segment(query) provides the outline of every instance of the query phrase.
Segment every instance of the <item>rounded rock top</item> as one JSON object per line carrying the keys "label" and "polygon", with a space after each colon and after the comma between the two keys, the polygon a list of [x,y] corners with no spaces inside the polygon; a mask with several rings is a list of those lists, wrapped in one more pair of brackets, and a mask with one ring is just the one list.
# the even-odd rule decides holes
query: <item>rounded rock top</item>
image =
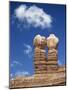
{"label": "rounded rock top", "polygon": [[46,37],[42,36],[38,34],[39,35],[36,35],[33,41],[33,43],[36,47],[36,45],[40,45],[45,44],[46,46]]}
{"label": "rounded rock top", "polygon": [[50,34],[50,35],[47,39],[47,40],[52,39],[54,39],[57,44],[59,42],[59,38],[54,35],[55,34]]}
{"label": "rounded rock top", "polygon": [[48,48],[56,48],[59,41],[59,40],[54,34],[50,34],[50,35],[47,39],[47,44]]}

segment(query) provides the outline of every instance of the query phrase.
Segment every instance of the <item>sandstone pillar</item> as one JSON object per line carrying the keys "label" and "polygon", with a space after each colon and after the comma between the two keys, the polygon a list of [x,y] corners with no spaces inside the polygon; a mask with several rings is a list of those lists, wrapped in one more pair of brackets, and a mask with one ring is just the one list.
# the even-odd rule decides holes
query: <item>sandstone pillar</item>
{"label": "sandstone pillar", "polygon": [[47,38],[47,44],[48,50],[47,63],[47,71],[50,71],[48,72],[52,71],[57,70],[58,64],[58,52],[57,48],[59,39],[53,34],[49,34],[51,35]]}
{"label": "sandstone pillar", "polygon": [[34,38],[34,48],[35,46],[34,53],[34,64],[35,70],[35,74],[42,74],[46,72],[46,54],[45,50],[46,42],[46,38],[42,36],[38,35]]}

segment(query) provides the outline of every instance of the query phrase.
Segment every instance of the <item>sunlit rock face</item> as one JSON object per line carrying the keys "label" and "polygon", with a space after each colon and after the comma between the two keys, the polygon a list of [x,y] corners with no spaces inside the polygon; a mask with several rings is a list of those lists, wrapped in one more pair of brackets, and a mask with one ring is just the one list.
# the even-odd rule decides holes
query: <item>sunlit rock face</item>
{"label": "sunlit rock face", "polygon": [[57,47],[59,40],[54,34],[50,34],[50,35],[47,39],[47,45],[48,49],[47,62],[47,68],[50,73],[50,70],[53,71],[58,69],[58,52]]}
{"label": "sunlit rock face", "polygon": [[46,38],[45,37],[40,35],[36,35],[33,42],[34,46],[42,48],[45,48],[46,44]]}
{"label": "sunlit rock face", "polygon": [[47,44],[48,48],[56,48],[58,44],[59,40],[54,34],[50,34],[50,35],[47,39]]}
{"label": "sunlit rock face", "polygon": [[40,35],[36,35],[33,42],[35,47],[34,50],[34,65],[35,69],[33,70],[35,70],[35,74],[44,74],[46,71],[46,53],[45,49],[46,43],[46,38],[45,37]]}

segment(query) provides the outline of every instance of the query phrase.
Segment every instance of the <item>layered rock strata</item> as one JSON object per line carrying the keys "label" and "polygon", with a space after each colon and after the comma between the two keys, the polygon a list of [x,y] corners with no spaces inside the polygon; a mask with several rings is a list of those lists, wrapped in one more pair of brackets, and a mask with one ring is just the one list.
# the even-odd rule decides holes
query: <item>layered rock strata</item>
{"label": "layered rock strata", "polygon": [[45,49],[46,43],[46,38],[42,36],[38,35],[34,38],[34,47],[35,45],[34,54],[34,64],[35,70],[35,74],[44,74],[46,71],[46,53]]}
{"label": "layered rock strata", "polygon": [[[12,80],[10,80],[10,88],[20,88],[31,87],[46,86],[51,86],[62,85],[66,85],[66,67],[64,66],[59,66],[58,63],[58,50],[57,48],[59,39],[58,41],[58,39],[54,34],[50,34],[50,35],[47,39],[47,41],[45,37],[38,35],[35,37],[33,42],[34,44],[35,49],[34,50],[34,66],[35,74],[31,76],[24,76],[20,77],[18,76],[16,77]],[[48,52],[47,53],[47,59],[46,56],[46,51],[45,49],[47,43]]]}
{"label": "layered rock strata", "polygon": [[50,70],[53,71],[58,69],[58,52],[57,48],[58,42],[59,41],[57,37],[53,34],[51,34],[47,39],[47,45],[48,49],[47,62],[47,70],[50,71]]}

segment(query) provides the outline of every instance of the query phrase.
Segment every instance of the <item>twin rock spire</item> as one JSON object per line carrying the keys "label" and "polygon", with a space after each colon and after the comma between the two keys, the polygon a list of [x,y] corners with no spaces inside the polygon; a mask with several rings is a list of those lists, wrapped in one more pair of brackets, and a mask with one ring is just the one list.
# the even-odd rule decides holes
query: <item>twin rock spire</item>
{"label": "twin rock spire", "polygon": [[[44,36],[38,35],[35,36],[33,43],[35,47],[34,52],[34,62],[35,70],[35,74],[45,74],[47,72],[53,72],[57,70],[58,68],[58,55],[57,48],[59,40],[54,34],[50,34],[50,36],[46,38]],[[47,52],[47,56],[46,53],[46,46],[48,50]]]}

